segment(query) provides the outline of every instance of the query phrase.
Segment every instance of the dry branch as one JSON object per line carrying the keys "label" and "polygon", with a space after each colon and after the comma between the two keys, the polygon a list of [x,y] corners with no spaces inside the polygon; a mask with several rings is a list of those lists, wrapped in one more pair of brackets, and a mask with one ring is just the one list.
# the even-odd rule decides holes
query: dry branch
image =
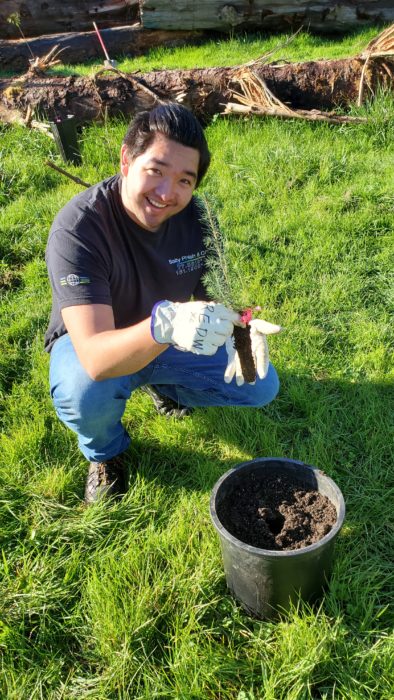
{"label": "dry branch", "polygon": [[239,104],[229,102],[226,106],[224,114],[253,114],[263,116],[273,116],[283,118],[294,118],[313,121],[323,121],[337,124],[341,123],[358,122],[365,121],[365,119],[324,112],[317,110],[294,110],[287,106],[276,97],[267,86],[263,78],[257,76],[251,67],[242,67],[236,77],[239,83],[241,92],[233,91],[233,96],[237,99]]}
{"label": "dry branch", "polygon": [[78,177],[73,175],[67,171],[57,165],[51,161],[47,160],[45,163],[45,165],[51,168],[57,172],[65,176],[70,179],[74,182],[83,186],[87,188],[91,187],[91,184],[84,181]]}
{"label": "dry branch", "polygon": [[392,25],[376,37],[369,43],[364,52],[360,53],[360,58],[365,60],[361,74],[360,81],[357,104],[361,105],[363,101],[366,70],[369,62],[374,60],[379,62],[382,69],[385,70],[392,83],[394,82],[394,74],[393,65],[383,59],[387,56],[393,60],[394,54],[394,25]]}

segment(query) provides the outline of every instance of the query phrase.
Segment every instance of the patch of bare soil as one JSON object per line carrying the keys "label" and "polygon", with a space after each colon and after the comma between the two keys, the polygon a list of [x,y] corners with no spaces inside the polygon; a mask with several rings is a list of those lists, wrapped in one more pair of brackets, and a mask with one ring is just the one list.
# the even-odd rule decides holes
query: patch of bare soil
{"label": "patch of bare soil", "polygon": [[246,544],[269,550],[297,550],[317,542],[331,530],[337,519],[336,508],[328,498],[315,490],[301,487],[285,475],[264,476],[252,472],[246,477],[245,482],[241,487],[233,489],[224,499],[218,507],[218,517],[228,532]]}

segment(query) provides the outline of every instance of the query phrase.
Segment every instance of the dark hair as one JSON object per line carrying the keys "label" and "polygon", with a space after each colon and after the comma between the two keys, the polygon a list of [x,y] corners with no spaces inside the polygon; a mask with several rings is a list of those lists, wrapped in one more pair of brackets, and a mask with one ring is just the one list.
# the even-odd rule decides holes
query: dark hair
{"label": "dark hair", "polygon": [[130,124],[122,143],[127,146],[127,152],[132,160],[146,151],[154,140],[156,134],[160,134],[178,143],[198,150],[200,154],[196,186],[199,185],[210,164],[210,154],[204,132],[199,122],[192,112],[177,103],[163,103],[149,111],[144,111],[137,114]]}

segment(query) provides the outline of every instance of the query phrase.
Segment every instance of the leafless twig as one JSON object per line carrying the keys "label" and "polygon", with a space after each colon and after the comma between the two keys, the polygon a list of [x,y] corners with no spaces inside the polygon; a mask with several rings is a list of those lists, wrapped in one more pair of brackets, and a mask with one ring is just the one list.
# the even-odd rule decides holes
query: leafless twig
{"label": "leafless twig", "polygon": [[56,165],[52,162],[48,160],[44,163],[49,167],[50,167],[61,174],[64,175],[76,183],[81,185],[87,188],[91,187],[91,184],[85,182],[78,177],[71,174],[62,168]]}

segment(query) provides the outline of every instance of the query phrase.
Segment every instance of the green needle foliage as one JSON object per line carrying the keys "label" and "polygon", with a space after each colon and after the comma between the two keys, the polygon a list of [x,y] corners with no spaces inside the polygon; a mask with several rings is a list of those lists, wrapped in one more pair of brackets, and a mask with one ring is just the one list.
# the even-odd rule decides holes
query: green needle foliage
{"label": "green needle foliage", "polygon": [[[374,102],[352,112],[369,117],[365,124],[341,126],[297,121],[218,118],[205,131],[214,157],[202,191],[219,217],[231,277],[242,280],[235,302],[262,305],[265,317],[286,327],[270,349],[282,385],[277,399],[265,409],[223,408],[198,409],[181,423],[156,414],[148,396],[137,391],[128,404],[124,422],[133,439],[128,458],[128,492],[124,499],[84,508],[82,501],[87,465],[77,448],[75,436],[60,425],[48,394],[49,359],[43,351],[43,337],[50,311],[50,290],[44,262],[45,243],[54,214],[81,188],[43,164],[49,159],[61,164],[55,145],[46,135],[17,126],[0,126],[0,544],[0,699],[19,700],[392,700],[394,694],[393,575],[392,560],[393,514],[393,348],[394,104],[391,94],[378,94]],[[226,590],[219,543],[209,518],[209,497],[215,481],[234,464],[261,456],[291,457],[315,465],[334,478],[344,494],[348,515],[336,545],[334,573],[319,606],[300,604],[274,624],[250,618]],[[235,37],[192,48],[161,50],[130,62],[131,68],[215,64],[215,46],[222,65],[249,61],[283,41],[280,37]],[[80,136],[83,164],[67,167],[85,181],[94,182],[116,173],[124,120],[86,126]],[[372,30],[338,39],[301,35],[285,50],[287,60],[354,55],[380,30]]]}
{"label": "green needle foliage", "polygon": [[237,286],[240,286],[239,280],[236,279],[236,273],[230,269],[228,243],[219,227],[219,223],[212,204],[208,199],[207,195],[203,194],[198,199],[200,214],[200,218],[203,224],[205,231],[206,259],[205,257],[206,272],[203,278],[205,287],[211,299],[233,308],[241,308],[238,303],[237,298]]}
{"label": "green needle foliage", "polygon": [[206,233],[204,241],[206,246],[205,271],[203,278],[204,285],[211,299],[222,303],[228,307],[240,311],[257,304],[251,299],[249,290],[242,277],[241,273],[231,252],[231,242],[220,227],[216,211],[217,206],[213,200],[213,196],[202,193],[197,199],[200,211],[200,218]]}

